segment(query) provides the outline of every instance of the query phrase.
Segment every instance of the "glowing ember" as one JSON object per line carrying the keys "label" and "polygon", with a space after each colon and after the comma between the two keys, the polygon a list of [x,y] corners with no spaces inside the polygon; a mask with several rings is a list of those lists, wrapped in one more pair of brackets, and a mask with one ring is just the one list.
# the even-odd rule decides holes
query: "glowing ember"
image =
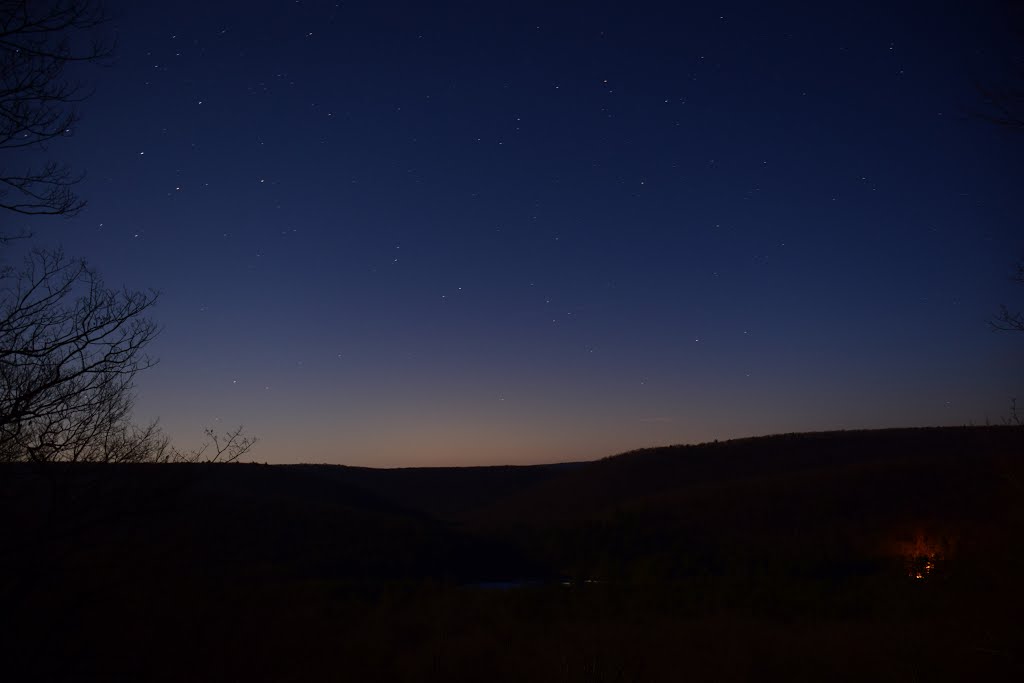
{"label": "glowing ember", "polygon": [[912,576],[916,579],[924,579],[929,574],[930,574],[935,567],[935,557],[923,558],[923,565],[920,559],[914,563],[919,565],[916,569],[912,570]]}

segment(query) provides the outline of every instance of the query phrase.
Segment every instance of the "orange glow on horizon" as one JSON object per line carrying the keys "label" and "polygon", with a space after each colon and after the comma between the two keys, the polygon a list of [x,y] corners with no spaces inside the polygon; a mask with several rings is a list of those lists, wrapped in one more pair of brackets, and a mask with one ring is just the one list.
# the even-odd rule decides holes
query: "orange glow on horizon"
{"label": "orange glow on horizon", "polygon": [[920,581],[930,577],[948,558],[952,548],[952,541],[946,537],[939,537],[918,531],[910,541],[905,540],[897,541],[894,545],[895,554],[902,559],[906,574],[909,578]]}

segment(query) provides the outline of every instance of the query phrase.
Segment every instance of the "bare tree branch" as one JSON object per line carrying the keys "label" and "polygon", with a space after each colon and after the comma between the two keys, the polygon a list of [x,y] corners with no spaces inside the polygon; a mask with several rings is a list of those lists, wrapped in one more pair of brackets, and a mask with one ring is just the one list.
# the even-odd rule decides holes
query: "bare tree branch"
{"label": "bare tree branch", "polygon": [[205,430],[207,439],[198,449],[184,453],[171,449],[169,461],[197,463],[227,463],[234,462],[249,451],[257,443],[258,438],[243,436],[244,426],[239,426],[235,430],[227,432],[222,435],[209,428]]}
{"label": "bare tree branch", "polygon": [[[1011,311],[1007,306],[1002,305],[998,314],[990,321],[990,325],[995,329],[1001,331],[1009,331],[1024,332],[1024,311]],[[1024,285],[1024,260],[1017,263],[1017,270],[1012,279],[1018,283]]]}
{"label": "bare tree branch", "polygon": [[155,424],[143,429],[132,426],[129,419],[134,400],[134,375],[156,363],[144,351],[160,330],[145,314],[157,303],[157,293],[107,289],[102,280],[85,262],[68,260],[61,252],[34,251],[29,255],[21,272],[8,267],[0,271],[0,459],[41,462],[62,461],[133,461],[153,459],[155,453],[167,451],[166,441]]}
{"label": "bare tree branch", "polygon": [[[67,66],[77,63],[103,63],[110,59],[114,46],[112,40],[97,39],[98,31],[107,18],[97,0],[0,0],[0,151],[33,148],[45,150],[47,142],[71,134],[79,116],[75,106],[91,93],[83,84],[70,78],[66,72]],[[86,204],[72,189],[83,177],[63,165],[50,161],[38,167],[15,171],[0,165],[0,208],[26,215],[76,215]]]}

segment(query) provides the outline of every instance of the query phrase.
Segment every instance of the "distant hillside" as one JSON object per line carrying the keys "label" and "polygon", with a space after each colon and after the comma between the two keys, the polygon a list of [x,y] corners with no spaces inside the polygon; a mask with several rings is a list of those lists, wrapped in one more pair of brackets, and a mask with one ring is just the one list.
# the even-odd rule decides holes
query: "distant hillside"
{"label": "distant hillside", "polygon": [[570,573],[621,574],[630,566],[655,564],[665,575],[776,565],[780,570],[829,571],[828,567],[851,566],[891,560],[901,546],[920,536],[943,537],[960,547],[959,555],[1001,554],[1017,546],[1013,536],[1024,521],[1024,429],[1017,427],[966,427],[790,434],[697,445],[646,449],[591,462],[480,511],[475,520],[481,527],[520,536],[522,545],[538,549],[544,561]]}
{"label": "distant hillside", "polygon": [[403,509],[416,511],[440,518],[456,520],[471,516],[479,510],[507,500],[512,500],[540,484],[558,478],[585,465],[584,462],[546,465],[383,469],[359,467],[319,466],[298,465],[293,468],[361,488]]}
{"label": "distant hillside", "polygon": [[[129,577],[142,571],[155,575],[229,575],[315,577],[365,581],[424,579],[470,580],[489,573],[491,564],[516,565],[492,540],[471,535],[419,508],[380,495],[347,479],[342,468],[233,464],[229,465],[100,465],[58,466],[49,471],[59,488],[52,506],[49,483],[25,466],[0,467],[0,509],[6,522],[0,530],[0,558],[36,563],[50,573],[94,571]],[[122,564],[118,557],[131,556],[131,565]]]}
{"label": "distant hillside", "polygon": [[962,427],[847,431],[786,434],[683,446],[672,446],[634,451],[583,464],[557,479],[543,482],[507,505],[497,501],[489,515],[497,517],[534,517],[547,519],[587,517],[644,499],[668,494],[759,481],[767,486],[798,477],[852,475],[870,470],[896,473],[929,464],[909,481],[891,482],[887,496],[902,500],[934,500],[962,483],[943,478],[957,467],[973,473],[969,481],[996,475],[997,468],[1014,466],[1018,457],[1024,454],[1024,429],[1016,427]]}
{"label": "distant hillside", "polygon": [[[515,467],[376,469],[335,466],[192,465],[72,466],[54,468],[61,488],[56,507],[62,543],[88,547],[97,564],[126,547],[159,566],[180,571],[251,571],[359,579],[435,577],[470,581],[515,576],[626,575],[643,565],[669,576],[769,565],[805,570],[880,561],[920,535],[955,537],[959,555],[1002,552],[1024,521],[1024,428],[968,427],[791,434],[636,451],[587,463]],[[49,501],[45,481],[32,479],[27,468],[2,468],[7,525],[0,535],[3,547],[17,548],[41,534]]]}
{"label": "distant hillside", "polygon": [[1017,680],[1024,674],[1021,577],[1024,558],[1024,428],[984,427],[789,434],[708,444],[646,449],[577,465],[379,470],[333,466],[196,465],[58,466],[40,473],[26,466],[0,466],[0,652],[5,680],[268,680],[506,681],[681,680],[751,680],[770,670],[786,680]]}

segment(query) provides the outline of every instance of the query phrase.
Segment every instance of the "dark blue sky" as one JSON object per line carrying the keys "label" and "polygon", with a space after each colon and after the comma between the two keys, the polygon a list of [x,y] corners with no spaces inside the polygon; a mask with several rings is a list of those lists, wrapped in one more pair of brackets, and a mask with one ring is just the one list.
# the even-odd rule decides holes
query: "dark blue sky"
{"label": "dark blue sky", "polygon": [[86,73],[96,89],[74,134],[50,150],[89,174],[81,189],[90,206],[74,220],[23,220],[40,239],[90,259],[112,284],[161,289],[159,366],[139,378],[139,419],[157,416],[186,446],[206,426],[244,425],[263,440],[253,457],[273,462],[314,461],[376,465],[521,463],[598,457],[634,447],[796,430],[968,423],[1000,418],[1024,385],[1021,340],[987,328],[999,304],[1024,299],[1008,278],[1023,249],[1020,138],[970,115],[984,107],[975,85],[1005,77],[1002,60],[1016,48],[1000,5],[980,3],[766,3],[288,2],[112,3],[119,44],[116,64]]}

